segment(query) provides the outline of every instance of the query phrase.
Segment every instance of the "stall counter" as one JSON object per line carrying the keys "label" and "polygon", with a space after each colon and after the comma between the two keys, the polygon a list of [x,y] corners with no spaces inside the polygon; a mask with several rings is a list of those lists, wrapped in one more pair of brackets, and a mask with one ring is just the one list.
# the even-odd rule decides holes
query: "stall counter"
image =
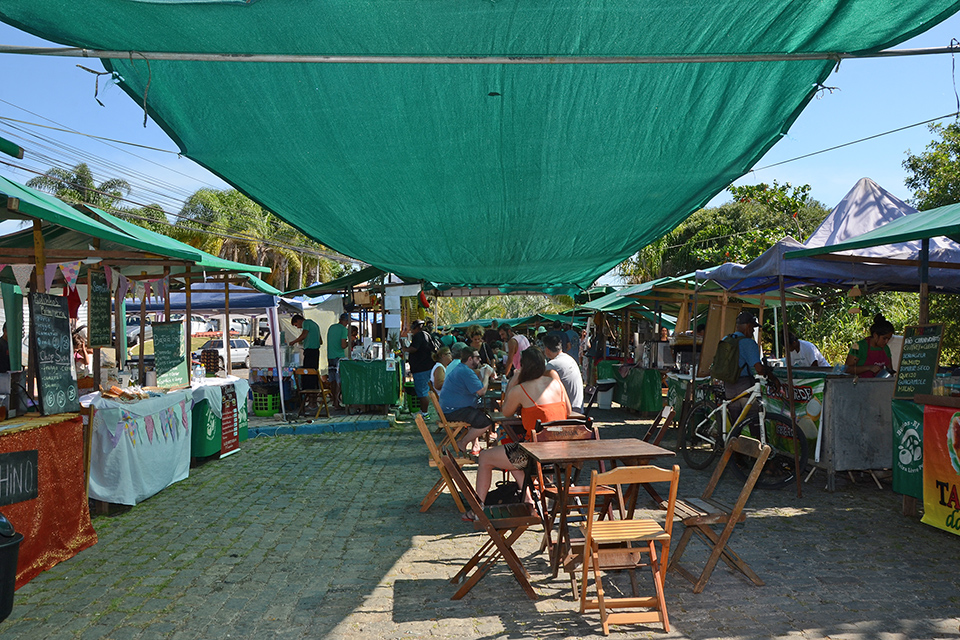
{"label": "stall counter", "polygon": [[84,483],[83,424],[78,414],[61,414],[53,416],[34,418],[19,417],[0,423],[0,478],[20,478],[22,482],[0,482],[0,509],[10,521],[16,531],[24,536],[19,548],[15,588],[19,589],[37,575],[96,543],[98,539],[91,523]]}
{"label": "stall counter", "polygon": [[370,361],[341,359],[338,364],[342,397],[344,405],[395,405],[399,400],[401,379],[400,364],[393,360],[374,360]]}
{"label": "stall counter", "polygon": [[95,410],[93,418],[89,488],[90,498],[116,504],[135,505],[174,483],[188,477],[190,465],[193,391],[180,390],[130,403],[104,398],[96,394],[92,404]]}

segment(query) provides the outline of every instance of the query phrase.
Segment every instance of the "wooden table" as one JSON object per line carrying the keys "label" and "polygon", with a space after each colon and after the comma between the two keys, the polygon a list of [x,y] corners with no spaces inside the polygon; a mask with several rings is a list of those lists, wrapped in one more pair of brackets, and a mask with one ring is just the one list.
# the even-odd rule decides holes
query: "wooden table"
{"label": "wooden table", "polygon": [[[674,456],[674,452],[636,438],[623,438],[623,439],[559,441],[522,443],[521,447],[532,457],[543,465],[551,464],[555,467],[559,492],[556,502],[550,515],[550,523],[559,514],[559,531],[557,543],[554,547],[551,563],[553,578],[558,575],[561,562],[570,544],[567,522],[567,510],[561,507],[567,503],[573,468],[587,462],[609,461],[619,461],[629,466],[647,463],[651,458]],[[625,497],[631,517],[636,505],[637,491],[632,491]]]}

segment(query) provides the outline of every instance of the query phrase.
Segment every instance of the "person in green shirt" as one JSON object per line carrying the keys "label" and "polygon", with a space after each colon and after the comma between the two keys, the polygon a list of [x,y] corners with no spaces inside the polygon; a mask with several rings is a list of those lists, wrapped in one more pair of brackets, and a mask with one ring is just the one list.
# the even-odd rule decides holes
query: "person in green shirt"
{"label": "person in green shirt", "polygon": [[342,408],[340,397],[340,381],[338,365],[340,359],[346,357],[346,352],[349,342],[349,331],[348,327],[351,319],[349,313],[342,313],[339,317],[339,321],[328,328],[327,335],[327,348],[328,368],[334,408],[338,409]]}
{"label": "person in green shirt", "polygon": [[[290,342],[291,346],[302,343],[304,352],[303,365],[305,369],[319,370],[319,349],[323,342],[318,324],[314,320],[305,319],[301,314],[295,314],[291,320],[293,326],[302,330],[300,336]],[[303,375],[302,380],[303,389],[319,389],[318,375]]]}

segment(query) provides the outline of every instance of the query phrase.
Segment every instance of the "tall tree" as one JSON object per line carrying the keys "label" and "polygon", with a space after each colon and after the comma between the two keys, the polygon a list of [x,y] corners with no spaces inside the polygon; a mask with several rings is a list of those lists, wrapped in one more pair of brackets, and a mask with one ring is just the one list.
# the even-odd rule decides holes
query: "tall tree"
{"label": "tall tree", "polygon": [[44,175],[35,177],[27,181],[26,185],[49,193],[67,202],[78,204],[86,204],[106,210],[114,209],[124,197],[131,192],[130,184],[125,180],[117,178],[108,179],[97,184],[90,169],[86,163],[79,163],[69,170],[56,167],[50,168]]}
{"label": "tall tree", "polygon": [[915,155],[907,151],[907,158],[902,164],[908,175],[905,181],[906,186],[915,194],[911,202],[920,211],[960,202],[960,123],[955,122],[946,126],[936,123],[929,126],[931,133],[939,138],[928,144],[925,151]]}

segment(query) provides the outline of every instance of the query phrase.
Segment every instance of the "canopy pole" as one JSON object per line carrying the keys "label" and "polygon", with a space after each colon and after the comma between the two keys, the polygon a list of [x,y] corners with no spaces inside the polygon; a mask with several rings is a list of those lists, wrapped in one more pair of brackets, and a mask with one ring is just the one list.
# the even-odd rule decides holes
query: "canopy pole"
{"label": "canopy pole", "polygon": [[187,325],[186,326],[186,348],[188,354],[192,353],[192,307],[191,290],[192,286],[191,271],[191,265],[186,265],[184,281],[185,287],[185,313]]}
{"label": "canopy pole", "polygon": [[920,280],[919,305],[919,324],[927,324],[929,320],[929,248],[930,238],[923,238],[921,241],[921,246],[919,272]]}
{"label": "canopy pole", "polygon": [[[140,316],[140,336],[138,348],[139,359],[138,372],[139,385],[145,385],[145,355],[144,351],[145,333],[146,303],[146,294],[145,290],[141,297]],[[140,275],[145,278],[147,274],[144,270]]]}
{"label": "canopy pole", "polygon": [[[225,375],[230,376],[232,371],[231,354],[230,328],[229,283],[229,279],[225,277],[224,284],[224,290],[225,294],[224,303],[225,307],[224,312],[223,343],[225,351],[224,359],[225,363]],[[281,398],[283,394],[282,391],[282,376],[281,379]]]}
{"label": "canopy pole", "polygon": [[[791,425],[797,425],[796,414],[793,376],[792,373],[792,360],[790,353],[788,339],[788,333],[785,329],[782,334],[784,352],[787,371],[787,380],[788,404],[790,412]],[[798,498],[802,498],[801,472],[799,468],[799,463],[797,447],[794,447],[795,479]],[[779,287],[781,314],[785,322],[787,317],[786,314],[786,307],[784,278],[781,273],[778,277],[779,281]],[[805,437],[805,434],[800,429],[800,437]],[[760,426],[765,429],[765,424]]]}
{"label": "canopy pole", "polygon": [[556,55],[550,56],[487,56],[442,55],[438,56],[340,55],[256,54],[102,50],[71,47],[29,47],[13,45],[0,45],[0,54],[8,54],[130,60],[135,59],[177,61],[340,64],[346,63],[377,64],[546,65],[583,64],[686,64],[746,62],[821,61],[839,61],[850,59],[900,57],[957,53],[956,47],[893,49],[872,52],[840,52],[719,54],[711,55],[593,56]]}

